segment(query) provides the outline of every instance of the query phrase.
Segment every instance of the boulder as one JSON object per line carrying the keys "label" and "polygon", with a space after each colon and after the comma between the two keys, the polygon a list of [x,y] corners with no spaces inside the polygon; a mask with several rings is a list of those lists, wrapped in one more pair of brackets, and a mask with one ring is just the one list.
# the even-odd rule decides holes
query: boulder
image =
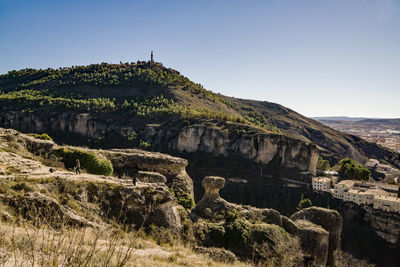
{"label": "boulder", "polygon": [[305,263],[309,266],[326,266],[327,261],[328,257],[329,237],[329,233],[324,229],[322,227],[305,220],[298,220],[294,222],[296,223],[297,229],[296,235],[301,239],[301,245],[305,255]]}
{"label": "boulder", "polygon": [[228,250],[221,248],[212,247],[208,247],[196,246],[194,249],[196,253],[204,254],[216,261],[220,262],[229,263],[235,263],[237,260],[237,256],[236,258],[235,254]]}
{"label": "boulder", "polygon": [[166,177],[168,186],[172,188],[177,192],[182,193],[187,193],[193,197],[194,195],[193,182],[187,173],[185,169],[188,163],[187,160],[165,154],[155,152],[151,152],[135,149],[114,149],[110,150],[101,150],[97,151],[111,161],[114,169],[114,173],[121,175],[127,175],[133,177],[137,175],[139,171],[146,172],[155,172]]}
{"label": "boulder", "polygon": [[65,224],[78,226],[82,227],[86,226],[93,227],[98,227],[98,225],[89,221],[75,213],[72,209],[60,204],[56,199],[42,194],[38,192],[28,192],[23,195],[5,196],[2,201],[15,208],[16,212],[20,214],[24,217],[37,224],[45,223],[56,228]]}
{"label": "boulder", "polygon": [[157,225],[158,226],[167,228],[175,232],[179,232],[182,230],[182,226],[180,218],[179,210],[179,206],[172,202],[168,202],[160,205],[152,212],[146,221],[145,226],[147,226],[151,224]]}
{"label": "boulder", "polygon": [[340,235],[342,230],[343,224],[343,220],[339,213],[333,210],[317,207],[311,207],[299,211],[292,215],[290,218],[295,221],[298,220],[306,220],[315,224],[323,227],[329,234],[329,242],[328,255],[327,266],[340,266],[339,260],[340,254],[340,248],[341,240]]}

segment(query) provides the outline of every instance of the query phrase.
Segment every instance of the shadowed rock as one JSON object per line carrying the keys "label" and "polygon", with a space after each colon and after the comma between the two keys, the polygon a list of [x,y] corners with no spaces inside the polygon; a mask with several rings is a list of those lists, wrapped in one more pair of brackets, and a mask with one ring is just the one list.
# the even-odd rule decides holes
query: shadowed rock
{"label": "shadowed rock", "polygon": [[156,208],[152,214],[150,215],[145,224],[147,226],[151,224],[152,224],[163,227],[168,228],[178,233],[182,230],[182,226],[178,209],[180,207],[175,204],[176,203],[171,202],[167,202],[162,204]]}
{"label": "shadowed rock", "polygon": [[340,256],[340,246],[341,240],[340,236],[342,229],[343,223],[343,219],[337,211],[332,210],[318,207],[311,207],[299,211],[292,215],[291,219],[295,221],[300,220],[306,220],[318,225],[322,226],[325,230],[329,232],[329,244],[327,266],[341,266],[338,259]]}
{"label": "shadowed rock", "polygon": [[221,177],[212,176],[208,176],[203,179],[202,184],[205,192],[201,200],[192,211],[199,216],[214,221],[218,221],[224,219],[227,212],[231,210],[236,210],[246,220],[278,225],[290,234],[300,238],[302,247],[306,257],[306,263],[312,266],[340,266],[338,259],[340,255],[340,235],[342,228],[343,221],[338,212],[331,210],[317,207],[313,207],[302,210],[294,214],[289,218],[281,215],[278,211],[271,209],[262,209],[230,203],[220,197],[219,192],[225,185],[225,179]]}
{"label": "shadowed rock", "polygon": [[302,248],[305,254],[306,258],[305,260],[308,265],[315,266],[326,266],[328,256],[329,238],[329,233],[324,229],[322,227],[305,220],[298,220],[295,222],[297,227],[297,231],[296,236],[300,237]]}

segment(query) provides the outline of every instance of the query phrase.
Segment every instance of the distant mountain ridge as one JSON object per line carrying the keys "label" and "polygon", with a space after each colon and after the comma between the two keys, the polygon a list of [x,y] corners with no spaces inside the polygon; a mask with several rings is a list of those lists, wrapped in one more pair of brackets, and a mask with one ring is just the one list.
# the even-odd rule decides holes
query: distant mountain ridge
{"label": "distant mountain ridge", "polygon": [[328,116],[324,117],[310,117],[313,119],[319,121],[328,121],[332,120],[337,121],[359,121],[367,119],[371,119],[370,118],[364,117],[356,117],[338,116]]}
{"label": "distant mountain ridge", "polygon": [[[0,76],[0,126],[16,128],[25,131],[35,131],[44,130],[61,131],[61,125],[66,130],[92,138],[103,131],[106,135],[119,124],[119,133],[133,140],[135,136],[128,136],[134,131],[143,141],[159,142],[175,146],[172,136],[182,134],[182,130],[186,127],[207,121],[207,127],[197,127],[201,139],[203,129],[207,130],[231,123],[237,126],[218,130],[219,137],[215,136],[220,144],[201,143],[197,144],[187,144],[191,150],[193,146],[217,153],[222,153],[219,147],[222,143],[234,151],[243,151],[244,147],[232,147],[237,138],[253,140],[250,147],[256,151],[244,152],[251,158],[258,159],[259,147],[255,137],[261,134],[272,134],[276,136],[283,136],[309,144],[315,144],[321,155],[335,163],[343,157],[350,157],[360,162],[364,162],[371,157],[384,159],[396,166],[400,167],[399,155],[354,136],[337,131],[319,122],[304,116],[290,109],[275,103],[229,97],[206,90],[202,85],[191,81],[175,70],[165,67],[160,63],[140,62],[134,63],[111,64],[104,63],[66,68],[41,70],[31,69],[12,71]],[[95,125],[103,125],[102,131]],[[64,119],[55,122],[55,117]],[[97,127],[95,135],[92,127]],[[224,137],[226,130],[229,137]],[[281,143],[287,139],[281,138]]]}

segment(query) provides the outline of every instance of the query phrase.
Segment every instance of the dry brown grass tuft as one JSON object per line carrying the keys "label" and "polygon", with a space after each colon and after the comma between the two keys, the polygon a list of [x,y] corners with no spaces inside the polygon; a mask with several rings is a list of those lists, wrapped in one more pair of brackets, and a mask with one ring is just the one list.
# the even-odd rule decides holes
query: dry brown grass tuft
{"label": "dry brown grass tuft", "polygon": [[28,224],[21,225],[0,223],[0,266],[122,266],[224,266],[252,266],[248,264],[239,262],[228,264],[214,261],[204,254],[197,254],[190,248],[183,244],[179,244],[158,246],[154,241],[147,239],[145,235],[135,232],[128,233],[108,227],[96,229],[92,228],[75,228],[67,227],[57,230],[47,226],[34,227]]}

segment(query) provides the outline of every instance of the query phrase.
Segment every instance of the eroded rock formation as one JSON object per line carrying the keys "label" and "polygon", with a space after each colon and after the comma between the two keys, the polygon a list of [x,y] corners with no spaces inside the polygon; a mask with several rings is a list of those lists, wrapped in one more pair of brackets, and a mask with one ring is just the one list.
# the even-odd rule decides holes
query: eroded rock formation
{"label": "eroded rock formation", "polygon": [[299,211],[292,215],[290,218],[296,222],[299,220],[306,220],[322,227],[329,233],[329,240],[328,255],[327,264],[330,266],[338,266],[338,257],[340,257],[340,248],[341,240],[340,236],[343,226],[343,220],[340,214],[336,211],[318,207],[311,207]]}
{"label": "eroded rock formation", "polygon": [[300,211],[288,218],[276,211],[271,209],[262,209],[230,203],[221,198],[218,191],[223,188],[225,182],[224,178],[220,177],[209,176],[204,178],[202,184],[205,190],[204,196],[196,206],[192,212],[201,217],[216,221],[224,219],[229,212],[235,211],[248,221],[259,222],[258,227],[262,228],[261,225],[276,225],[282,228],[290,234],[300,238],[306,261],[313,266],[339,266],[338,258],[340,255],[340,235],[343,222],[341,216],[335,211],[317,207],[311,207]]}

